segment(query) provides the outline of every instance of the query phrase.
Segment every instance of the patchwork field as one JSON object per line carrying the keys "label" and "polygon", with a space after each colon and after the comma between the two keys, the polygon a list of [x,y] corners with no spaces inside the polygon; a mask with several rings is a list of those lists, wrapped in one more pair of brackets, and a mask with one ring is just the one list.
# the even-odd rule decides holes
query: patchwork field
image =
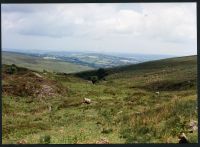
{"label": "patchwork field", "polygon": [[[31,62],[39,62],[35,65],[42,70],[34,71],[13,65],[3,65],[2,84],[3,84],[2,111],[2,144],[9,144],[24,143],[33,144],[44,143],[58,144],[80,144],[107,143],[111,144],[126,143],[178,143],[178,135],[184,131],[190,143],[197,143],[198,139],[197,124],[198,117],[197,112],[197,56],[184,57],[167,59],[114,68],[91,71],[81,72],[74,74],[66,74],[47,72],[48,71],[41,72],[46,65],[43,61],[31,60]],[[83,103],[83,98],[90,98],[91,104]],[[16,56],[8,60],[15,61]],[[38,64],[45,64],[42,68]],[[45,61],[52,63],[48,63],[52,65],[53,61]],[[62,68],[56,62],[57,67]],[[196,124],[191,127],[191,123]],[[24,63],[19,65],[23,67]]]}
{"label": "patchwork field", "polygon": [[10,64],[15,64],[18,66],[23,67],[27,67],[30,69],[38,71],[42,71],[45,70],[51,72],[60,72],[71,73],[83,71],[93,69],[92,67],[81,65],[76,64],[68,62],[52,59],[45,59],[40,57],[36,57],[19,53],[9,52],[2,52],[2,63],[12,65]]}

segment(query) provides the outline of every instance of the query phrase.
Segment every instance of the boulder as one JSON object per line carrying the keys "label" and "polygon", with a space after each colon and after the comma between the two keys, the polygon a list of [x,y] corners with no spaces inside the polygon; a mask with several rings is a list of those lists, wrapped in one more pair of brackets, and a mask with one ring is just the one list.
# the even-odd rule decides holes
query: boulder
{"label": "boulder", "polygon": [[27,144],[27,141],[24,139],[17,141],[17,144]]}
{"label": "boulder", "polygon": [[109,142],[106,138],[102,138],[98,141],[96,141],[96,144],[109,144]]}
{"label": "boulder", "polygon": [[189,128],[189,132],[191,133],[197,130],[198,130],[198,125],[197,121],[192,120],[192,122],[191,120],[188,126]]}
{"label": "boulder", "polygon": [[182,133],[178,136],[179,140],[179,144],[182,144],[189,143],[189,142],[185,134],[186,133]]}

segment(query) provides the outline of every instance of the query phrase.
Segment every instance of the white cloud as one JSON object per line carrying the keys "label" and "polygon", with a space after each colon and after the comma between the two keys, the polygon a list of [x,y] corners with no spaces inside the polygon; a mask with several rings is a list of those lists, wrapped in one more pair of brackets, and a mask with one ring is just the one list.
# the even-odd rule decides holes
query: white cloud
{"label": "white cloud", "polygon": [[196,39],[196,19],[195,6],[194,4],[190,5],[184,4],[178,4],[174,3],[176,4],[166,4],[160,5],[162,4],[156,5],[150,4],[146,5],[145,9],[144,9],[143,13],[148,15],[147,17],[146,24],[146,28],[147,34],[154,38],[158,38],[171,41],[173,40],[177,40],[188,41],[192,39]]}
{"label": "white cloud", "polygon": [[[129,6],[121,4],[22,4],[2,4],[2,26],[3,34],[17,34],[23,36],[48,37],[49,38],[67,38],[73,40],[76,38],[83,38],[91,42],[95,40],[110,40],[111,42],[120,40],[122,45],[127,40],[149,40],[161,42],[175,43],[179,44],[196,43],[196,7],[195,3],[159,3],[143,3],[139,4],[130,4]],[[110,47],[114,49],[116,46],[110,43]],[[135,7],[130,7],[130,5],[136,5],[138,9]],[[142,49],[142,45],[136,45]],[[7,36],[3,36],[4,39]]]}

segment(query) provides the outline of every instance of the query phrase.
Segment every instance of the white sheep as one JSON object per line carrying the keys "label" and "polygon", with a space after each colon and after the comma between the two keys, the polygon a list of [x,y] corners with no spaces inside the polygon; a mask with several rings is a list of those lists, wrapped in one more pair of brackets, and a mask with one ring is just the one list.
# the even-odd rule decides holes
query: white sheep
{"label": "white sheep", "polygon": [[83,101],[84,103],[89,104],[91,103],[91,99],[87,98],[84,98]]}
{"label": "white sheep", "polygon": [[156,93],[158,95],[161,93],[159,91],[154,93]]}

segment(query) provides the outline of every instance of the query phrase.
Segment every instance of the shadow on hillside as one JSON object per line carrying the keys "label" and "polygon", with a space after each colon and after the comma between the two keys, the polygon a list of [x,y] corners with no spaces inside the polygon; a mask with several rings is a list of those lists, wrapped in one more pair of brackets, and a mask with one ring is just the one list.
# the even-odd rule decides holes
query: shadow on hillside
{"label": "shadow on hillside", "polygon": [[197,81],[193,79],[194,80],[177,81],[179,82],[175,81],[159,81],[148,84],[142,87],[139,88],[143,88],[152,91],[150,90],[155,91],[170,91],[185,90],[193,88],[197,86]]}

